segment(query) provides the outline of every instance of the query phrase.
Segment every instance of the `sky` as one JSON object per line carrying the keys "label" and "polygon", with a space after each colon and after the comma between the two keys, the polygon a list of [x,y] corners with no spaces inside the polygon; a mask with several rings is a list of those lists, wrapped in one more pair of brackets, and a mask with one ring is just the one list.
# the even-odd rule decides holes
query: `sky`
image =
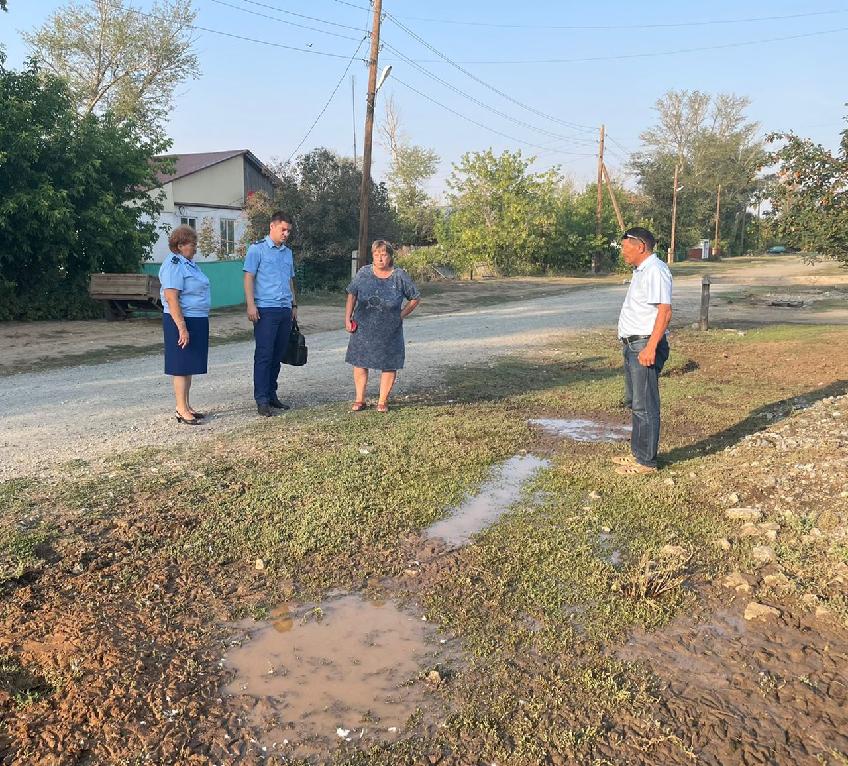
{"label": "sky", "polygon": [[[848,113],[848,9],[835,0],[792,2],[785,0],[714,0],[710,4],[666,0],[508,3],[501,0],[430,1],[384,0],[380,63],[393,69],[377,97],[377,121],[382,120],[385,100],[393,97],[407,141],[434,149],[442,160],[428,190],[439,197],[453,165],[468,151],[521,149],[539,171],[556,165],[579,185],[593,180],[597,171],[598,127],[606,125],[606,162],[613,175],[625,176],[628,153],[639,148],[639,134],[656,123],[655,103],[669,88],[733,93],[750,98],[749,117],[761,124],[761,133],[792,130],[835,150]],[[193,0],[197,15],[195,32],[202,77],[181,86],[167,127],[176,153],[250,148],[262,161],[283,160],[321,145],[351,157],[355,133],[360,156],[364,129],[368,44],[364,37],[372,22],[368,0]],[[28,53],[19,33],[41,25],[65,0],[9,0],[9,13],[0,13],[0,44],[6,48],[9,67],[20,67]],[[375,132],[373,176],[379,181],[388,170],[388,157]],[[125,4],[149,11],[155,0],[125,0]],[[338,84],[337,92],[311,132],[306,135]]]}

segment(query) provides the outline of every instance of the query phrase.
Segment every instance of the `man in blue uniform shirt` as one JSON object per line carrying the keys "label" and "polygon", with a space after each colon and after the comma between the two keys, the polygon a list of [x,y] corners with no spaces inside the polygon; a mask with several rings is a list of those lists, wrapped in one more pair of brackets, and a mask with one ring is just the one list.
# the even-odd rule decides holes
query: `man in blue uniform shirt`
{"label": "man in blue uniform shirt", "polygon": [[254,396],[259,414],[268,417],[273,414],[271,408],[287,410],[289,406],[280,401],[277,394],[279,371],[287,349],[292,322],[296,317],[297,306],[294,287],[294,266],[292,252],[286,245],[292,229],[291,217],[281,210],[272,215],[268,236],[252,244],[247,252],[244,267],[244,286],[248,317],[254,325],[255,346],[254,363]]}

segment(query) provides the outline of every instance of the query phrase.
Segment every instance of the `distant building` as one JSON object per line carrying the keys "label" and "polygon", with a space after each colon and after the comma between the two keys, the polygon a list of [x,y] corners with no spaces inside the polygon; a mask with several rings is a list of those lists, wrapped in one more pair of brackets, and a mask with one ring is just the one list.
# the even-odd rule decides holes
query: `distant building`
{"label": "distant building", "polygon": [[[243,212],[246,200],[253,194],[260,191],[272,196],[280,181],[249,149],[228,151],[171,155],[163,155],[175,161],[173,173],[159,175],[160,187],[165,193],[164,206],[159,220],[160,236],[152,251],[153,263],[160,263],[170,255],[167,242],[170,231],[178,225],[186,224],[200,231],[206,220],[226,258],[240,255],[239,246],[245,227]],[[218,260],[218,253],[198,253],[195,260],[202,261]]]}

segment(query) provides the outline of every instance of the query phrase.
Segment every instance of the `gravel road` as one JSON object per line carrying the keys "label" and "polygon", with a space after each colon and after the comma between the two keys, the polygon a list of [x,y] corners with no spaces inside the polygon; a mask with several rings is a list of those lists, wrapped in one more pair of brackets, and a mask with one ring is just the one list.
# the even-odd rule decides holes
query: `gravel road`
{"label": "gravel road", "polygon": [[[204,439],[258,419],[251,394],[253,341],[212,347],[210,357],[210,375],[197,377],[192,398],[193,406],[211,415],[202,429],[180,426],[175,423],[170,379],[163,375],[161,354],[90,366],[81,366],[0,378],[0,480],[23,476],[55,474],[70,459],[96,460],[135,447]],[[565,291],[560,295],[434,316],[412,317],[406,322],[407,366],[400,376],[395,394],[438,383],[446,367],[539,346],[568,331],[610,328],[610,343],[614,343],[614,329],[625,290],[625,285]],[[351,371],[344,361],[347,338],[345,331],[335,330],[309,335],[309,364],[302,368],[283,367],[280,397],[298,407],[352,399]],[[675,326],[695,321],[700,293],[699,279],[684,279],[675,283]],[[368,385],[375,390],[376,379]]]}

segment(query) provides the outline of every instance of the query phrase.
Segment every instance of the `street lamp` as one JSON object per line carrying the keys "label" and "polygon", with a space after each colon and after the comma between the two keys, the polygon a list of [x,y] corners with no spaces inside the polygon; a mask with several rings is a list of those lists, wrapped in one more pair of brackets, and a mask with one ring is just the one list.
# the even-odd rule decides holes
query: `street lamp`
{"label": "street lamp", "polygon": [[387,65],[382,71],[376,86],[375,93],[380,89],[391,72],[392,68],[392,65]]}

